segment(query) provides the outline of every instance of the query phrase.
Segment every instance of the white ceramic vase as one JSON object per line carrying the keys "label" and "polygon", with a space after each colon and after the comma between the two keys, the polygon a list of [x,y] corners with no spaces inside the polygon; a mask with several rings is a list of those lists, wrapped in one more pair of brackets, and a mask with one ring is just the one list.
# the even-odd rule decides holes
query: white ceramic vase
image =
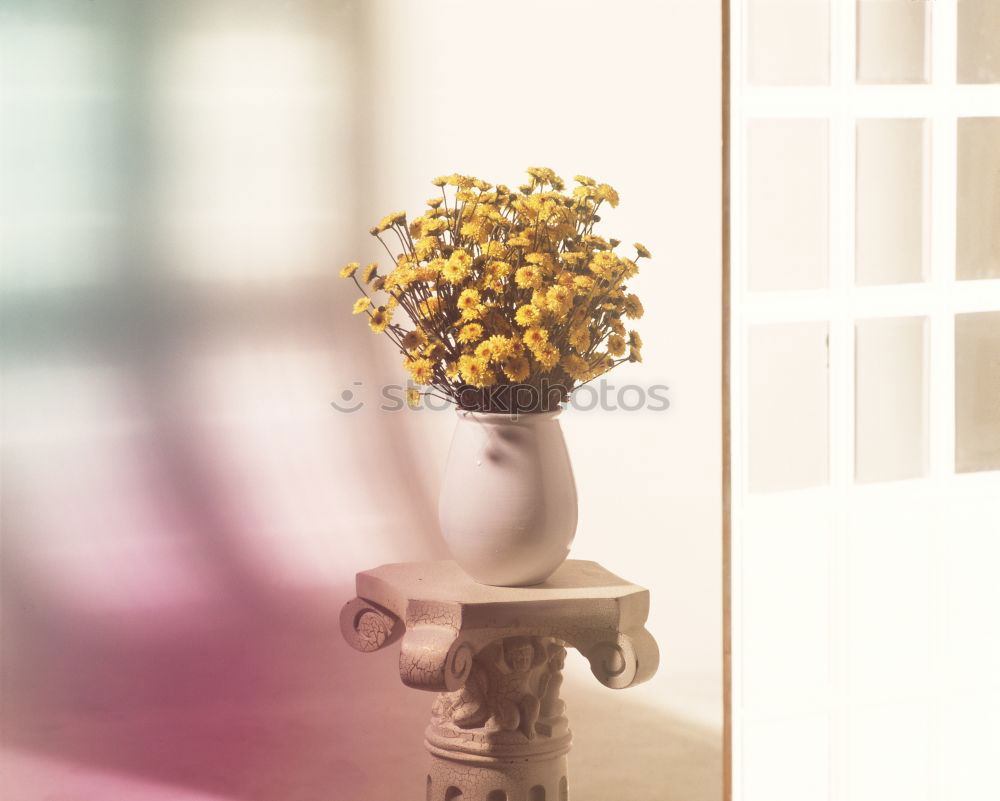
{"label": "white ceramic vase", "polygon": [[511,415],[459,411],[439,498],[439,518],[442,532],[454,560],[477,582],[498,586],[524,586],[542,583],[566,560],[577,526],[577,497],[572,470],[557,412]]}

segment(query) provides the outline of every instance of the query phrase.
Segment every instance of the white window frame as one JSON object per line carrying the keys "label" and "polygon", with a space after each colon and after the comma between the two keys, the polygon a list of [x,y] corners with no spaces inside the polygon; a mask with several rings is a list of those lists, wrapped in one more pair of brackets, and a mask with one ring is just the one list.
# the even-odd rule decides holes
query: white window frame
{"label": "white window frame", "polygon": [[[934,0],[929,11],[930,80],[927,84],[875,85],[855,83],[857,0],[830,0],[830,84],[822,86],[768,87],[750,85],[745,79],[748,50],[746,15],[750,0],[728,0],[728,63],[730,104],[728,134],[730,167],[729,354],[731,472],[730,575],[731,718],[730,722],[731,798],[742,799],[745,776],[741,655],[743,651],[743,548],[746,514],[749,508],[821,508],[836,516],[830,580],[831,598],[830,640],[834,642],[843,634],[840,610],[848,590],[844,546],[849,510],[858,511],[885,498],[933,492],[946,499],[966,492],[980,498],[1000,498],[1000,471],[955,474],[955,365],[954,316],[959,313],[1000,310],[1000,280],[955,280],[956,203],[956,134],[958,117],[1000,117],[1000,84],[960,85],[956,83],[957,0]],[[826,118],[830,125],[829,288],[816,291],[752,292],[748,289],[746,212],[747,122],[755,118]],[[751,325],[827,319],[830,327],[829,365],[830,481],[827,487],[754,496],[747,492],[747,440],[748,330]],[[929,126],[929,272],[924,283],[866,287],[854,286],[855,121],[866,118],[924,118]],[[854,483],[854,323],[858,318],[922,316],[928,319],[928,474],[919,480],[860,485]],[[833,801],[852,801],[844,783],[842,764],[848,701],[841,655],[830,649],[830,778],[827,797]]]}

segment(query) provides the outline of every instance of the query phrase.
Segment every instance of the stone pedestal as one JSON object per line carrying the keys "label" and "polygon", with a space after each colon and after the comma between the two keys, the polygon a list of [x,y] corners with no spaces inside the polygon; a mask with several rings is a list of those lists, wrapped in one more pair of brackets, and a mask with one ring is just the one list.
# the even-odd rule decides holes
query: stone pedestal
{"label": "stone pedestal", "polygon": [[357,598],[347,603],[341,614],[341,629],[348,642],[359,651],[375,651],[401,639],[399,666],[401,680],[410,687],[437,692],[424,742],[432,757],[426,783],[427,801],[568,801],[567,756],[572,740],[560,691],[567,646],[587,657],[593,674],[602,684],[618,690],[651,678],[658,665],[658,648],[644,625],[648,613],[649,591],[621,580],[594,562],[569,560],[544,584],[523,588],[492,587],[473,582],[453,561],[386,565],[357,575]]}

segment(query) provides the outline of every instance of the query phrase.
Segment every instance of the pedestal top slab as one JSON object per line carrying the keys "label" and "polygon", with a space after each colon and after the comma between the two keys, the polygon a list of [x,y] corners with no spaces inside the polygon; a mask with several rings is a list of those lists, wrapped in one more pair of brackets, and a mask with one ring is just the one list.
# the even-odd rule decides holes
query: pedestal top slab
{"label": "pedestal top slab", "polygon": [[485,604],[518,604],[542,601],[589,601],[603,599],[615,599],[637,594],[648,596],[648,590],[619,578],[594,561],[568,560],[544,583],[525,587],[499,587],[481,584],[472,579],[453,561],[435,561],[388,564],[357,574],[357,591],[359,596],[376,600],[372,594],[376,593],[387,599],[394,597],[417,600],[458,603],[470,606]]}
{"label": "pedestal top slab", "polygon": [[474,582],[452,561],[416,562],[385,565],[357,574],[357,598],[346,605],[341,616],[341,629],[348,642],[359,651],[375,651],[402,637],[400,672],[403,683],[423,689],[450,692],[464,685],[474,655],[494,641],[511,637],[548,637],[580,650],[590,661],[592,672],[602,683],[614,688],[630,686],[650,678],[658,666],[658,648],[644,625],[649,609],[649,592],[614,575],[593,561],[568,560],[544,583],[528,587],[495,587]]}

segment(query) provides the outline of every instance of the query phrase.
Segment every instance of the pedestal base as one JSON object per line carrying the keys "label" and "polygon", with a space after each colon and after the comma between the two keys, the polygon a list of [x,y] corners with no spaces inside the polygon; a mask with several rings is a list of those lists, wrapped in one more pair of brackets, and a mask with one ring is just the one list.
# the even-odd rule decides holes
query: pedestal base
{"label": "pedestal base", "polygon": [[432,755],[427,781],[427,801],[568,801],[567,758],[565,754],[545,761],[504,761],[469,763]]}

